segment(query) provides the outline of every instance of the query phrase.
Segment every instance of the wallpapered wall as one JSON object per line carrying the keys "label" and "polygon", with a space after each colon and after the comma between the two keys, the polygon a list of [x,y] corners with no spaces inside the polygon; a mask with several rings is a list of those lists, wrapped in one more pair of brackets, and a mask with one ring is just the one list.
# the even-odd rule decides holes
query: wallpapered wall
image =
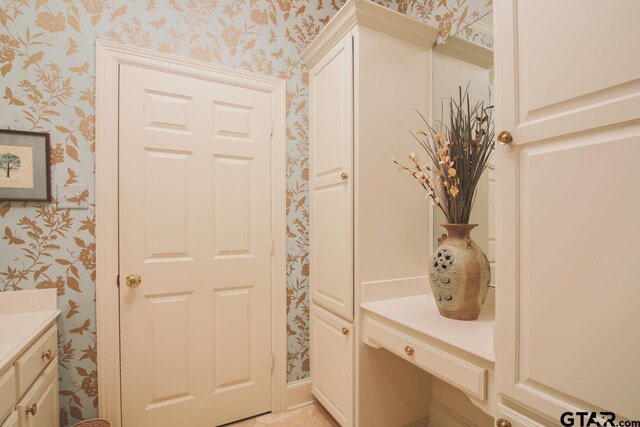
{"label": "wallpapered wall", "polygon": [[[299,54],[342,5],[344,0],[110,0],[1,0],[0,5],[0,128],[51,132],[52,141],[52,179],[54,184],[88,184],[88,192],[79,195],[91,203],[94,199],[94,71],[94,41],[96,37],[276,76],[287,80],[287,151],[288,239],[287,272],[288,348],[287,367],[289,381],[305,378],[309,372],[308,329],[308,218],[307,185],[308,176],[307,131],[308,126],[307,87],[308,75]],[[53,204],[0,203],[0,291],[40,288],[57,288],[59,307],[63,312],[59,322],[60,391],[61,423],[63,427],[79,419],[95,417],[97,403],[95,313],[95,210],[62,210]],[[491,0],[378,0],[381,4],[438,26],[444,38],[491,9]]]}

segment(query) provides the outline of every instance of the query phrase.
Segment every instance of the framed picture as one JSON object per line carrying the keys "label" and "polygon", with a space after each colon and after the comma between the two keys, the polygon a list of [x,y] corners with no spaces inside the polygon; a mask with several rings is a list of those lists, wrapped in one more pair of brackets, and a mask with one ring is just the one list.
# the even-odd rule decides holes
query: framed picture
{"label": "framed picture", "polygon": [[0,201],[51,201],[50,164],[50,138],[48,133],[31,132],[7,130],[0,130]]}

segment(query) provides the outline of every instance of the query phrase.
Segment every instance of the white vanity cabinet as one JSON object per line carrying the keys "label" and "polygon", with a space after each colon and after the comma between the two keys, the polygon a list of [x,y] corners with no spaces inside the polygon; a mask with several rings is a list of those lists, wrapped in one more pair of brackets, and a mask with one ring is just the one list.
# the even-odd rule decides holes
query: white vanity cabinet
{"label": "white vanity cabinet", "polygon": [[56,307],[56,290],[22,291],[0,293],[0,427],[55,427],[59,426],[57,336],[56,318],[61,313]]}
{"label": "white vanity cabinet", "polygon": [[17,401],[16,392],[15,368],[9,365],[4,374],[0,375],[0,422],[6,419],[14,410],[15,405]]}
{"label": "white vanity cabinet", "polygon": [[[415,110],[429,116],[429,75],[431,67],[431,50],[438,30],[368,0],[349,0],[302,54],[309,69],[310,105],[310,200],[311,376],[313,394],[341,425],[383,426],[409,424],[426,415],[430,379],[427,374],[407,364],[389,364],[391,354],[368,348],[362,342],[361,302],[372,300],[363,289],[375,288],[387,297],[404,296],[407,288],[402,283],[421,280],[426,284],[429,232],[428,202],[419,186],[406,175],[400,175],[390,160],[391,155],[405,160],[412,150],[410,131],[421,129],[421,121]],[[408,399],[392,391],[403,387],[412,397]]]}
{"label": "white vanity cabinet", "polygon": [[[640,419],[638,313],[640,290],[638,283],[638,242],[640,238],[640,176],[637,169],[640,156],[640,57],[628,42],[640,40],[639,2],[628,2],[625,8],[606,7],[593,14],[590,2],[570,1],[560,8],[551,0],[531,2],[510,0],[495,2],[495,39],[496,131],[508,131],[513,139],[498,149],[497,182],[498,211],[496,317],[496,371],[503,404],[497,426],[560,425],[563,412],[615,412],[617,421]],[[606,31],[592,31],[605,23]]]}
{"label": "white vanity cabinet", "polygon": [[[0,421],[5,421],[0,426],[41,427],[57,427],[59,422],[58,387],[57,329],[55,324],[49,324],[47,329],[36,341],[24,348],[17,348],[16,353],[20,354],[9,368],[0,382],[0,393],[2,397],[0,405]],[[23,318],[28,315],[40,317],[35,323],[42,325],[48,321],[53,323],[57,315],[38,312],[14,315]],[[12,386],[10,391],[5,384]],[[0,319],[8,316],[0,315]],[[5,418],[1,418],[3,410]],[[11,411],[7,417],[7,410]]]}
{"label": "white vanity cabinet", "polygon": [[59,422],[58,387],[58,362],[56,357],[37,379],[30,388],[28,392],[24,395],[16,407],[20,421],[20,427],[50,427],[57,426]]}

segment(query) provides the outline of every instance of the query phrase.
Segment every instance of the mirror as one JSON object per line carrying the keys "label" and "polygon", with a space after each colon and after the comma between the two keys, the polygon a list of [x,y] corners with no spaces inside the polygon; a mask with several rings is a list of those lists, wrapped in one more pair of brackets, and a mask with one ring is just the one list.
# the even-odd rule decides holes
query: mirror
{"label": "mirror", "polygon": [[[433,96],[432,101],[433,121],[448,123],[448,99],[458,97],[458,88],[467,86],[472,106],[476,101],[484,101],[486,105],[494,105],[493,94],[493,49],[492,13],[490,12],[435,47],[434,51]],[[495,266],[495,152],[493,158],[478,184],[476,197],[469,223],[478,224],[472,233],[472,237],[478,244],[486,255],[490,263],[492,275],[491,286],[495,286],[494,274]],[[444,214],[435,206],[433,212],[433,249],[438,245],[437,239],[447,232],[441,225],[446,222]]]}

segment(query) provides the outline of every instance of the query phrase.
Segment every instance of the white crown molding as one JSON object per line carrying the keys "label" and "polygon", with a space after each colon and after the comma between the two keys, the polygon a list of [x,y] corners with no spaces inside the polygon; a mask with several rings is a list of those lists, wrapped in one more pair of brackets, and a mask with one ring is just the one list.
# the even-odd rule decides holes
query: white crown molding
{"label": "white crown molding", "polygon": [[489,69],[493,66],[493,50],[462,38],[453,36],[447,39],[445,42],[438,45],[436,51],[443,54]]}
{"label": "white crown molding", "polygon": [[476,31],[489,36],[493,37],[493,26],[480,20],[477,21],[470,25],[470,27]]}
{"label": "white crown molding", "polygon": [[358,24],[390,35],[418,45],[431,48],[435,44],[438,34],[438,29],[383,6],[368,0],[349,0],[338,12],[318,35],[302,53],[302,57],[308,67],[313,66],[336,42],[342,38]]}

